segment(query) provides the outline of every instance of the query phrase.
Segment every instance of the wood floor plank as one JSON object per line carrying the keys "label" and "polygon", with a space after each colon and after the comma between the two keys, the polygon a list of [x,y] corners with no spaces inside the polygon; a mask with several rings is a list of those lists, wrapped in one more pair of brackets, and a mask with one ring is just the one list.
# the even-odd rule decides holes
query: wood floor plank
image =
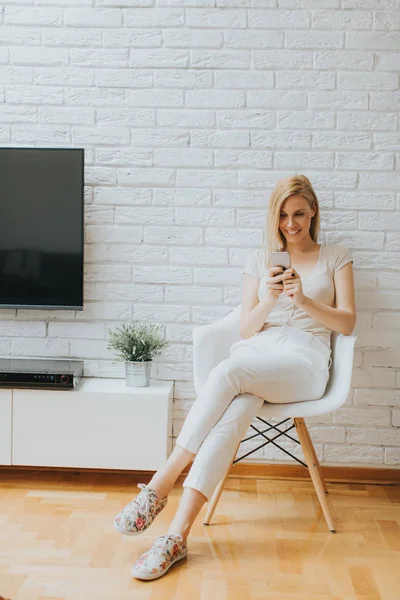
{"label": "wood floor plank", "polygon": [[[400,525],[395,521],[378,519],[377,523],[381,530],[389,549],[395,551],[400,551]],[[379,516],[382,517],[381,513]]]}
{"label": "wood floor plank", "polygon": [[210,526],[206,528],[202,522],[206,506],[195,523],[189,542],[189,555],[160,580],[149,582],[135,581],[130,574],[131,564],[150,547],[155,538],[166,531],[180,500],[181,484],[177,484],[170,496],[168,504],[149,530],[137,537],[120,536],[112,527],[114,515],[138,492],[137,481],[127,474],[28,472],[2,473],[0,483],[0,596],[9,600],[181,600],[398,600],[400,596],[400,486],[338,483],[327,484],[338,527],[336,535],[329,533],[311,482],[229,478]]}
{"label": "wood floor plank", "polygon": [[381,600],[381,597],[377,588],[370,567],[349,566],[350,574],[355,591],[357,599],[364,600]]}

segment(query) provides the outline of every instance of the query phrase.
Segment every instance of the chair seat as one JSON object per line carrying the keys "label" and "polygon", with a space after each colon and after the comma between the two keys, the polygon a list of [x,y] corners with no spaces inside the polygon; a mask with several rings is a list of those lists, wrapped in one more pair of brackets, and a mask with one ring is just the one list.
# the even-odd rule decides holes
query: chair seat
{"label": "chair seat", "polygon": [[[346,401],[350,393],[354,348],[356,337],[337,333],[333,333],[331,338],[332,362],[329,374],[329,380],[324,394],[321,399],[285,404],[263,403],[259,416],[272,418],[277,417],[295,417],[300,418],[321,415],[338,410]],[[222,360],[229,357],[231,345],[241,339],[239,330],[240,316],[240,305],[223,319],[211,324],[195,328],[193,332],[194,345],[193,349],[194,381],[197,395],[199,394],[207,379],[209,372]]]}
{"label": "chair seat", "polygon": [[[306,401],[282,404],[264,402],[259,411],[257,416],[265,419],[270,418],[274,418],[289,417],[294,418],[315,416],[329,413],[332,410],[329,404],[325,400],[325,395],[319,400]],[[253,395],[247,394],[242,394],[243,397]]]}

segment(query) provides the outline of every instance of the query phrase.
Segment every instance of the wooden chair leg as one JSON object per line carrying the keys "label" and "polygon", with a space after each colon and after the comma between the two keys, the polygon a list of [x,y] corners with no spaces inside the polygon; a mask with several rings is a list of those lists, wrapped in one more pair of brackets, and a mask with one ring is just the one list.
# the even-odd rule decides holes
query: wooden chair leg
{"label": "wooden chair leg", "polygon": [[295,418],[294,421],[299,440],[302,447],[305,459],[307,463],[312,481],[329,529],[332,533],[336,531],[330,508],[328,499],[326,495],[326,486],[323,478],[322,473],[313,445],[303,418]]}
{"label": "wooden chair leg", "polygon": [[324,479],[319,461],[312,441],[307,427],[305,422],[304,419],[300,419],[303,421],[304,428],[304,432],[307,437],[309,444],[310,449],[312,454],[313,460],[318,470],[320,477],[320,478],[324,491],[325,494],[328,494],[328,490]]}
{"label": "wooden chair leg", "polygon": [[222,493],[227,477],[228,478],[232,463],[236,455],[240,445],[240,442],[237,447],[231,463],[228,468],[223,479],[219,483],[216,488],[210,501],[208,507],[203,523],[205,525],[209,525],[220,497]]}

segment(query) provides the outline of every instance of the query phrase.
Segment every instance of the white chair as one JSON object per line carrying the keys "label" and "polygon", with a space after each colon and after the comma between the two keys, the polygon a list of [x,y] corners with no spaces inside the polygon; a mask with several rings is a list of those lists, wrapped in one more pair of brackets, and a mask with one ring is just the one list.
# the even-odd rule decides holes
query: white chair
{"label": "white chair", "polygon": [[[328,384],[324,395],[321,399],[284,404],[275,404],[264,402],[257,419],[269,427],[260,432],[253,424],[251,426],[258,434],[244,439],[241,443],[260,435],[266,440],[261,446],[247,453],[239,459],[233,460],[233,465],[268,443],[272,443],[293,458],[309,469],[310,475],[329,529],[332,533],[336,531],[326,495],[327,490],[316,453],[303,418],[329,413],[338,409],[346,402],[350,391],[354,350],[354,345],[357,338],[332,332],[332,360]],[[222,360],[228,357],[231,345],[240,339],[239,327],[241,306],[239,306],[225,317],[211,324],[195,328],[193,332],[194,383],[198,395],[211,370]],[[305,458],[306,464],[280,446],[275,440],[283,435],[301,445]],[[204,521],[204,525],[209,525],[229,473],[230,467],[213,494]],[[278,427],[291,420],[295,423],[282,432]],[[265,435],[268,430],[280,432],[271,439]],[[286,433],[296,427],[298,440]],[[276,425],[269,424],[268,419],[284,419]]]}

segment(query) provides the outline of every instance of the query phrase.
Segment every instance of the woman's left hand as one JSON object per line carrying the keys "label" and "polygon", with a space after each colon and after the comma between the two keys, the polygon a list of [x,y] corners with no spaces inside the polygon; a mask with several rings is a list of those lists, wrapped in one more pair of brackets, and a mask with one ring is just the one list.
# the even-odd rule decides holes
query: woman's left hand
{"label": "woman's left hand", "polygon": [[298,307],[302,306],[306,298],[303,293],[302,282],[300,277],[296,271],[293,268],[285,270],[285,274],[292,274],[292,277],[288,280],[284,281],[284,292],[287,296],[293,300],[294,304]]}

